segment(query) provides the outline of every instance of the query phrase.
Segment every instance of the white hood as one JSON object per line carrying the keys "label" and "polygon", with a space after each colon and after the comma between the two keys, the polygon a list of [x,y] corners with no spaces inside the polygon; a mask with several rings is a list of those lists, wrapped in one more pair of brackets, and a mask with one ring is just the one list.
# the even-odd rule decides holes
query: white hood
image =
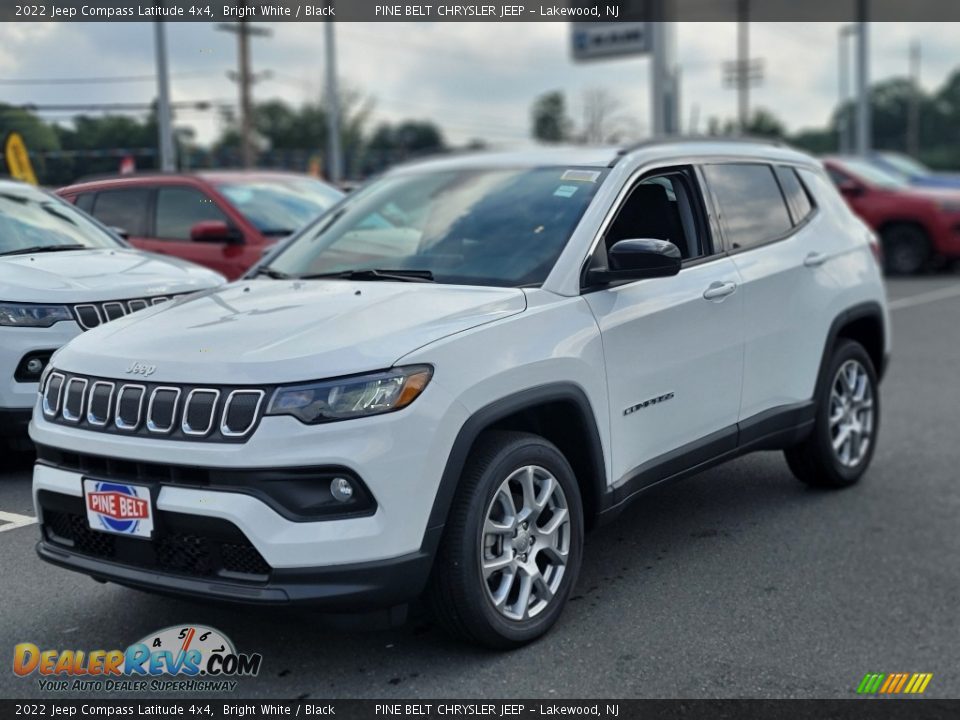
{"label": "white hood", "polygon": [[193,291],[218,286],[224,282],[223,277],[213,271],[178,259],[125,248],[109,249],[105,248],[4,256],[0,256],[0,301],[51,303],[73,303],[129,299]]}
{"label": "white hood", "polygon": [[124,374],[134,361],[156,367],[149,381],[185,383],[255,384],[288,383],[387,368],[403,356],[440,338],[524,311],[527,302],[522,289],[494,288],[391,282],[247,280],[126,316],[80,336],[57,354],[53,365],[66,371],[117,378],[132,377]]}

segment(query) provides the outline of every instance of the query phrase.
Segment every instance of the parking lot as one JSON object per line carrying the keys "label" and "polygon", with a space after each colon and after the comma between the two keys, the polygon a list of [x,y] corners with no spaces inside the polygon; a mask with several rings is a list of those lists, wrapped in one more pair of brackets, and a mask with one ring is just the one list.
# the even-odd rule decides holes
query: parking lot
{"label": "parking lot", "polygon": [[[615,521],[587,538],[583,571],[572,601],[555,630],[533,646],[498,655],[452,642],[421,617],[396,630],[352,631],[334,627],[308,610],[251,609],[166,599],[95,581],[39,562],[34,552],[29,458],[4,459],[0,480],[0,631],[5,654],[18,642],[33,642],[42,648],[119,649],[155,630],[184,622],[219,627],[242,652],[261,652],[265,660],[259,677],[242,681],[235,697],[385,698],[390,697],[850,697],[866,672],[931,672],[927,696],[960,696],[960,616],[956,610],[960,593],[960,486],[960,274],[941,274],[889,283],[894,331],[894,358],[883,388],[883,423],[875,461],[864,482],[851,489],[834,493],[810,490],[792,478],[779,452],[753,455],[649,494]],[[18,679],[7,669],[0,672],[0,697],[42,697],[35,679]]]}

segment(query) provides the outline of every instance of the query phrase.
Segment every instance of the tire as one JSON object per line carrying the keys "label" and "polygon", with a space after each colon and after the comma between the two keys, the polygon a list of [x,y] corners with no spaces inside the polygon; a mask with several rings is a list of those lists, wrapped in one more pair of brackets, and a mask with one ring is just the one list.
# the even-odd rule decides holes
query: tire
{"label": "tire", "polygon": [[[566,458],[553,444],[536,435],[520,432],[495,431],[482,434],[467,460],[450,512],[426,594],[427,603],[439,625],[456,637],[493,649],[509,649],[525,645],[546,633],[558,619],[576,581],[581,564],[584,527],[582,505],[576,478]],[[484,579],[483,562],[495,569]],[[527,477],[533,492],[524,500]],[[559,560],[565,549],[565,563]]]}
{"label": "tire", "polygon": [[[870,357],[861,345],[848,339],[838,343],[831,359],[823,386],[818,391],[815,426],[807,440],[801,444],[786,450],[785,455],[792,473],[801,481],[811,486],[823,488],[840,488],[852,485],[860,479],[870,464],[876,445],[880,416],[880,403],[877,376]],[[847,428],[846,441],[839,441]],[[849,378],[855,378],[852,391]],[[844,405],[843,397],[850,398]],[[852,431],[859,425],[860,432]]]}
{"label": "tire", "polygon": [[907,275],[916,274],[926,267],[931,257],[931,248],[929,239],[923,229],[915,225],[904,223],[897,223],[884,228],[880,234],[883,246],[884,262],[884,267],[887,273],[893,275]]}

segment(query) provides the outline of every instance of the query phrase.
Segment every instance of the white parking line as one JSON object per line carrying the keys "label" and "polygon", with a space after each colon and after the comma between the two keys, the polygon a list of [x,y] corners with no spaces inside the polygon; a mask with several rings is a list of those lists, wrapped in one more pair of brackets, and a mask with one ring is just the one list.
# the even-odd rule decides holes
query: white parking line
{"label": "white parking line", "polygon": [[916,306],[954,297],[960,297],[960,284],[954,286],[950,286],[891,301],[888,305],[890,310],[897,310]]}
{"label": "white parking line", "polygon": [[37,518],[35,517],[0,511],[0,522],[5,523],[0,526],[0,533],[22,527],[28,526],[37,522]]}

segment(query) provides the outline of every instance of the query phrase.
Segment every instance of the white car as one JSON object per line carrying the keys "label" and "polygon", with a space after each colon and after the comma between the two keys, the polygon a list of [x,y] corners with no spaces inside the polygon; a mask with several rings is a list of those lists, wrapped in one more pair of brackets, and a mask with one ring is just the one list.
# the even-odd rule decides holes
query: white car
{"label": "white car", "polygon": [[218,286],[225,281],[220,275],[188,263],[134,250],[69,204],[56,197],[25,184],[0,180],[0,438],[15,445],[26,444],[26,431],[37,395],[37,383],[53,352],[84,331],[108,321],[186,293]]}
{"label": "white car", "polygon": [[580,571],[584,533],[653,486],[755,449],[784,449],[792,472],[811,485],[841,487],[857,481],[871,463],[879,421],[879,382],[891,344],[875,236],[848,209],[816,160],[790,149],[754,143],[677,141],[618,150],[562,150],[452,158],[400,168],[349,196],[239,283],[88,333],[57,354],[46,376],[30,432],[39,448],[33,482],[44,560],[103,580],[159,592],[253,603],[315,603],[338,611],[401,606],[423,594],[446,629],[493,648],[516,646],[540,636],[558,619]]}

